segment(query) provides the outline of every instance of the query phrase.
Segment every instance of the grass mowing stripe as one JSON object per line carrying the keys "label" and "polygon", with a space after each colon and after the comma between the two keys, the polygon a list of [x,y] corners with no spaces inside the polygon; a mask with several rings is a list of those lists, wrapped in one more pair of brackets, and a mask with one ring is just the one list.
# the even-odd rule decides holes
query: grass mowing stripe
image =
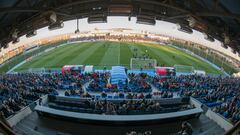
{"label": "grass mowing stripe", "polygon": [[204,69],[209,72],[214,73],[219,72],[219,73],[221,72],[217,70],[211,65],[194,56],[192,56],[182,51],[172,47],[168,46],[169,50],[171,49],[176,52],[177,52],[182,56],[184,57],[181,57],[183,61],[184,60],[188,62],[188,63],[192,63],[192,66],[196,68],[194,69]]}
{"label": "grass mowing stripe", "polygon": [[[57,48],[36,58],[20,67],[19,69],[38,68],[44,67],[55,68],[55,67],[59,68],[64,65],[69,64],[91,64],[96,66],[108,64],[109,65],[117,65],[121,64],[129,67],[130,63],[130,60],[133,56],[134,48],[138,48],[138,54],[149,54],[152,58],[157,60],[161,64],[168,66],[173,66],[174,64],[189,65],[193,65],[197,69],[204,70],[209,73],[220,73],[209,64],[201,60],[182,51],[169,46],[160,45],[152,44],[136,43],[120,42],[89,42],[87,43],[79,43],[76,45],[72,44]],[[147,52],[144,50],[148,50]],[[99,67],[102,68],[103,66]]]}
{"label": "grass mowing stripe", "polygon": [[[177,49],[167,46],[163,46],[152,44],[154,45],[144,44],[145,45],[139,44],[139,48],[143,50],[144,51],[149,48],[148,53],[150,53],[150,56],[153,56],[153,58],[157,59],[158,62],[158,63],[162,64],[162,62],[165,64],[163,65],[169,66],[173,66],[175,62],[175,64],[185,65],[189,65],[194,67],[197,69],[204,69],[207,71],[205,72],[214,73],[218,73],[215,68],[214,68],[210,65],[207,63],[206,63],[195,57],[191,56],[190,55],[180,51],[181,50],[175,50]],[[158,61],[160,60],[157,58],[162,57],[164,61]],[[159,57],[157,57],[153,55],[154,53],[158,55]],[[172,55],[173,53],[174,55]],[[172,57],[174,56],[174,58]]]}
{"label": "grass mowing stripe", "polygon": [[[188,54],[186,54],[186,53],[171,47],[167,47],[166,47],[162,50],[166,50],[166,48],[168,49],[168,52],[175,52],[175,54],[177,54],[174,59],[177,59],[176,63],[175,61],[176,64],[185,65],[193,66],[196,69],[203,69],[207,72],[209,72],[213,73],[213,69],[214,70],[212,66],[195,57],[191,56]],[[166,51],[164,52],[167,53]]]}
{"label": "grass mowing stripe", "polygon": [[[86,43],[80,43],[82,44],[77,44],[77,47],[76,46],[76,44],[73,44],[57,48],[49,52],[48,52],[42,56],[37,57],[37,59],[33,59],[32,61],[28,62],[16,70],[25,70],[29,68],[38,68],[42,67],[49,68],[58,68],[62,67],[62,66],[67,64],[67,62],[65,61],[55,62],[58,61],[63,57],[64,52],[68,52],[70,48],[70,50],[75,50],[73,49],[77,48],[81,48],[87,45]],[[50,58],[54,56],[56,57],[52,58]]]}
{"label": "grass mowing stripe", "polygon": [[[164,59],[162,58],[164,57],[159,57],[156,53],[152,52],[154,51],[150,49],[152,48],[147,48],[148,52],[147,52],[152,59],[156,59],[158,64],[163,64],[168,62]],[[142,55],[145,51],[147,49],[142,47],[144,46],[140,43],[136,43],[132,44],[133,47],[138,49],[138,54],[140,52]],[[132,51],[133,53],[133,49],[131,49]]]}
{"label": "grass mowing stripe", "polygon": [[149,55],[152,59],[156,59],[158,64],[159,65],[172,66],[171,63],[176,61],[172,60],[172,58],[169,59],[169,55],[166,55],[160,51],[156,48],[153,47],[155,46],[147,46],[143,44],[137,44],[138,48],[145,52],[145,50],[148,50],[147,54],[149,54]]}
{"label": "grass mowing stripe", "polygon": [[119,43],[111,42],[107,48],[107,49],[104,54],[100,63],[100,65],[107,65],[109,67],[116,65],[119,65],[118,60],[119,62],[119,53],[120,47]]}
{"label": "grass mowing stripe", "polygon": [[158,46],[156,47],[160,48],[164,50],[163,52],[170,54],[172,53],[177,54],[174,59],[179,59],[174,63],[184,65],[188,65],[192,66],[196,69],[203,69],[207,72],[212,73],[220,73],[220,71],[217,71],[214,67],[207,63],[206,63],[203,61],[182,51],[169,46]]}
{"label": "grass mowing stripe", "polygon": [[71,61],[75,63],[89,65],[90,63],[86,60],[93,55],[95,51],[99,49],[102,45],[102,42],[95,42],[87,47],[89,47],[89,48],[77,56],[79,57],[73,60],[75,61]]}
{"label": "grass mowing stripe", "polygon": [[[98,45],[97,49],[95,49],[92,53],[92,55],[89,55],[85,61],[84,62],[84,63],[96,66],[99,66],[100,63],[104,55],[104,54],[108,48],[108,47],[110,43],[111,42],[99,42]],[[104,46],[103,44],[105,44],[105,48]]]}
{"label": "grass mowing stripe", "polygon": [[170,64],[172,66],[174,66],[176,64],[180,65],[195,66],[187,59],[189,58],[185,58],[182,56],[182,52],[179,52],[173,51],[169,49],[166,51],[165,46],[157,46],[156,48],[159,50],[161,50],[162,54],[166,56],[169,56],[165,59],[170,59],[172,60]]}
{"label": "grass mowing stripe", "polygon": [[120,60],[120,64],[123,65],[128,65],[126,66],[130,67],[130,59],[132,58],[133,54],[129,46],[129,44],[121,42],[120,43],[120,57],[121,55]]}
{"label": "grass mowing stripe", "polygon": [[168,46],[160,45],[156,45],[154,44],[150,46],[145,44],[143,45],[149,46],[152,51],[156,54],[160,56],[158,57],[162,57],[165,62],[162,63],[168,63],[164,65],[171,66],[172,66],[176,64],[189,65],[189,63],[184,60],[183,60],[181,55],[179,55],[179,52],[174,51],[167,49],[164,48]]}
{"label": "grass mowing stripe", "polygon": [[48,61],[56,57],[57,56],[61,55],[62,54],[66,51],[66,49],[70,50],[76,46],[74,45],[78,45],[76,44],[71,44],[67,45],[60,47],[54,49],[48,52],[43,54],[43,56],[46,56],[41,59],[41,60],[49,62]]}
{"label": "grass mowing stripe", "polygon": [[64,52],[66,48],[71,49],[74,47],[75,47],[76,44],[70,44],[68,45],[56,48],[46,53],[44,53],[41,55],[37,57],[36,57],[30,61],[26,63],[20,67],[15,70],[25,70],[31,68],[40,68],[45,66],[50,61],[51,61],[56,58],[56,54],[58,56]]}
{"label": "grass mowing stripe", "polygon": [[118,45],[118,66],[120,63],[120,59],[121,55],[120,50],[120,42]]}
{"label": "grass mowing stripe", "polygon": [[145,51],[146,50],[148,50],[147,54],[148,54],[154,59],[156,59],[159,65],[172,66],[172,63],[176,62],[175,61],[175,59],[174,61],[171,57],[170,59],[170,55],[171,54],[167,55],[158,49],[153,46],[150,47],[149,45],[149,47],[145,45],[141,44],[139,44],[139,48]]}
{"label": "grass mowing stripe", "polygon": [[[41,66],[47,68],[55,68],[63,66],[64,64],[61,64],[61,63],[66,60],[62,60],[67,58],[65,57],[70,55],[68,54],[70,54],[76,50],[77,50],[83,47],[86,44],[73,44],[69,46],[65,46],[59,50],[57,47],[57,50],[52,50],[54,51],[50,52],[50,56],[48,55],[45,57],[39,57],[42,59],[37,60],[36,59],[37,63],[32,65],[32,68],[39,66]],[[66,64],[68,63],[64,63]]]}
{"label": "grass mowing stripe", "polygon": [[48,66],[49,67],[54,67],[54,68],[58,67],[62,67],[64,65],[68,65],[71,60],[75,58],[75,57],[79,52],[79,50],[84,49],[82,48],[87,47],[88,49],[88,44],[86,43],[81,44],[77,45],[74,49],[69,49],[67,48],[64,53],[63,53],[59,56],[56,55],[57,57],[55,61],[49,61]]}
{"label": "grass mowing stripe", "polygon": [[135,47],[138,51],[137,52],[139,56],[139,52],[141,54],[145,54],[143,53],[145,52],[140,49],[139,48],[136,44],[137,43],[127,43],[129,48],[133,55],[135,52],[134,51]]}
{"label": "grass mowing stripe", "polygon": [[[68,49],[65,50],[66,53],[61,54],[63,55],[58,56],[59,58],[58,63],[54,66],[48,66],[48,68],[55,68],[59,67],[58,68],[63,66],[64,65],[73,64],[77,65],[78,64],[83,64],[83,62],[86,58],[87,57],[91,55],[93,51],[94,51],[99,47],[98,43],[79,43],[84,45],[81,46],[83,47],[77,47],[71,50],[74,50],[72,51],[68,51]],[[83,53],[79,53],[79,52],[82,48],[83,49]],[[50,62],[57,63],[53,61],[52,61]],[[76,58],[76,53],[78,54]],[[93,44],[91,45],[88,44]],[[67,58],[66,56],[67,54]]]}
{"label": "grass mowing stripe", "polygon": [[95,45],[97,44],[94,42],[89,42],[87,43],[86,44],[86,45],[80,49],[79,49],[77,53],[73,59],[69,61],[69,64],[74,64],[72,65],[77,64],[78,64],[82,62],[81,60],[84,58],[83,53],[84,53],[90,49],[92,49],[96,47]]}

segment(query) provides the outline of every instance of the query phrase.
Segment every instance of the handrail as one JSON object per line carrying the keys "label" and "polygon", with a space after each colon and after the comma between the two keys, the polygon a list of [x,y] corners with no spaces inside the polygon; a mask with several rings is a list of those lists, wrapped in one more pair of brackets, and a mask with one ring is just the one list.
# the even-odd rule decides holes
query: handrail
{"label": "handrail", "polygon": [[[233,125],[234,125],[233,122],[226,118],[222,115],[216,112],[215,111],[216,115],[217,115],[223,119],[227,122],[228,122]],[[212,109],[210,110],[214,112]]]}
{"label": "handrail", "polygon": [[0,130],[4,131],[4,132],[8,134],[6,135],[16,135],[12,129],[2,121],[0,121]]}
{"label": "handrail", "polygon": [[[20,110],[15,113],[16,114],[9,116],[7,119],[6,117],[6,121],[10,124],[9,125],[12,127],[18,123],[20,121],[30,114],[34,108],[38,103],[39,99],[38,99],[34,101]],[[44,97],[43,95],[42,97]]]}
{"label": "handrail", "polygon": [[7,133],[7,135],[16,135],[13,130],[6,125],[1,121],[0,122],[0,129]]}
{"label": "handrail", "polygon": [[28,109],[26,108],[30,108],[28,107],[34,104],[38,101],[38,99],[34,101],[28,105],[15,112],[15,113],[6,118],[6,120],[9,120],[10,119],[20,112],[23,112],[21,111]]}
{"label": "handrail", "polygon": [[234,135],[238,133],[240,133],[240,120],[239,122],[235,124],[233,128],[232,128],[223,134],[226,135]]}
{"label": "handrail", "polygon": [[197,108],[186,110],[179,111],[175,112],[162,113],[152,114],[148,114],[130,115],[108,115],[80,112],[76,112],[64,110],[56,109],[45,106],[42,106],[38,105],[35,107],[35,111],[42,113],[49,114],[53,116],[58,116],[67,118],[80,119],[92,121],[96,121],[115,122],[124,122],[149,121],[160,120],[177,118],[181,117],[190,116],[197,117],[196,113],[200,115],[202,113],[202,109],[201,108]]}
{"label": "handrail", "polygon": [[[73,99],[82,100],[90,100],[93,98],[83,97],[78,97],[70,96],[56,95],[57,96],[53,95],[54,96],[57,98]],[[187,97],[178,97],[174,98],[161,98],[155,99],[151,98],[147,99],[147,98],[143,100],[159,101],[175,100],[181,100],[185,98],[189,98]],[[115,98],[117,99],[112,98],[107,100],[116,101],[123,101],[121,100],[130,101],[139,101],[144,99],[137,99],[136,97],[136,99],[120,98]],[[104,100],[108,98],[103,98],[101,97],[97,100]]]}

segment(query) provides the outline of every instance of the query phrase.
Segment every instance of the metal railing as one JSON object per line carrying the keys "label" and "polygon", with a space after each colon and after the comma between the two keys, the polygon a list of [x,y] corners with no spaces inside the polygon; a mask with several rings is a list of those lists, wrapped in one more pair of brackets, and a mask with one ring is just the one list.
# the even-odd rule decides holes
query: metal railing
{"label": "metal railing", "polygon": [[224,135],[240,135],[240,121],[236,124],[235,125],[235,126],[226,132],[225,131]]}
{"label": "metal railing", "polygon": [[1,117],[0,120],[1,118],[0,123],[0,133],[4,134],[5,135],[16,135],[13,130],[7,122],[5,118],[3,117],[5,116],[0,116]]}

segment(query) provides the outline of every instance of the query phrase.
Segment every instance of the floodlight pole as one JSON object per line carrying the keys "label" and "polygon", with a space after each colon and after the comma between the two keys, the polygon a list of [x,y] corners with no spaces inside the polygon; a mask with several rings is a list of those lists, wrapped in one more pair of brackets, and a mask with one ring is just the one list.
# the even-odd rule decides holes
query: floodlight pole
{"label": "floodlight pole", "polygon": [[77,29],[75,30],[75,34],[79,33],[79,19],[77,17]]}
{"label": "floodlight pole", "polygon": [[77,29],[79,29],[79,19],[77,17]]}

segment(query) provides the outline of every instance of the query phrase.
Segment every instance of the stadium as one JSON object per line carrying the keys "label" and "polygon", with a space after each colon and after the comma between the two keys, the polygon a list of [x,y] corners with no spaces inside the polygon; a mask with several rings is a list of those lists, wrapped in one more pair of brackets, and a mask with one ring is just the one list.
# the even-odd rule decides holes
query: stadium
{"label": "stadium", "polygon": [[240,2],[236,0],[216,0],[212,1],[204,0],[195,1],[187,0],[60,0],[1,0],[0,5],[0,121],[0,135],[240,135],[240,16]]}

